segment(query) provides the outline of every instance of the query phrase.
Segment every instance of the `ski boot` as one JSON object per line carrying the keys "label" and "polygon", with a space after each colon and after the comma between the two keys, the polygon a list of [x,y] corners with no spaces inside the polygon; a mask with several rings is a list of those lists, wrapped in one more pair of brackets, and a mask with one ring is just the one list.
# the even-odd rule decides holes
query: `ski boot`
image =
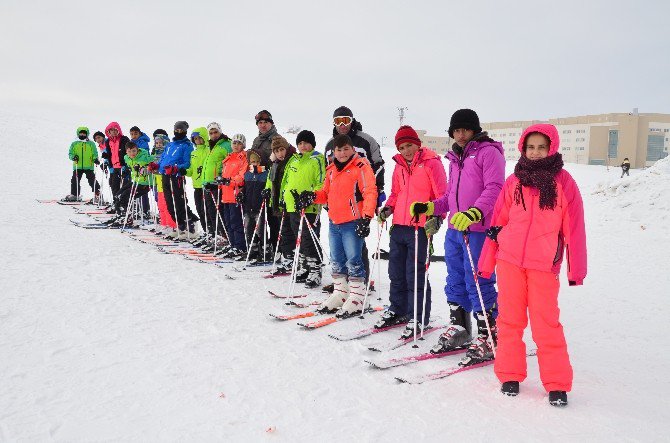
{"label": "ski boot", "polygon": [[321,265],[317,258],[306,258],[307,262],[308,274],[305,281],[305,286],[308,288],[315,288],[320,286],[322,278]]}
{"label": "ski boot", "polygon": [[[414,337],[414,318],[410,319],[402,333],[400,338],[404,340]],[[417,329],[416,333],[418,337],[421,337],[423,332],[431,328],[428,324],[424,325],[419,321],[417,325]]]}
{"label": "ski boot", "polygon": [[279,262],[272,275],[277,276],[290,275],[292,271],[293,255],[290,254],[286,255],[282,254],[279,259]]}
{"label": "ski boot", "polygon": [[387,308],[382,314],[380,319],[375,323],[374,328],[377,329],[382,329],[401,324],[408,322],[406,316],[399,315],[392,311]]}
{"label": "ski boot", "polygon": [[436,354],[462,349],[470,343],[472,339],[470,331],[471,327],[471,320],[470,315],[463,307],[456,303],[452,302],[448,302],[450,309],[450,325],[445,332],[441,334],[437,344],[429,352]]}
{"label": "ski boot", "polygon": [[307,263],[307,258],[301,253],[298,260],[298,268],[296,273],[295,282],[298,283],[305,283],[307,279],[309,273],[309,269]]}
{"label": "ski boot", "polygon": [[556,407],[564,407],[568,405],[567,395],[566,391],[549,391],[549,404]]}
{"label": "ski boot", "polygon": [[81,197],[77,198],[78,197],[72,194],[70,194],[61,199],[61,201],[66,202],[74,202],[81,201]]}
{"label": "ski boot", "polygon": [[349,284],[345,275],[341,274],[333,274],[334,286],[334,290],[333,294],[320,305],[317,309],[318,312],[323,313],[335,313],[345,302],[349,293]]}
{"label": "ski boot", "polygon": [[[348,285],[348,297],[336,314],[336,317],[341,318],[347,318],[356,315],[361,314],[365,308],[363,305],[364,304],[365,290],[365,283],[363,278],[357,277],[350,277]],[[333,295],[338,291],[336,290]]]}
{"label": "ski boot", "polygon": [[[492,360],[494,359],[493,347],[497,339],[497,333],[495,320],[493,317],[492,310],[484,312],[475,312],[477,324],[478,332],[477,338],[469,345],[465,358],[458,364],[461,366],[468,366]],[[492,337],[490,337],[488,331],[486,323],[488,317],[488,323],[491,328]]]}
{"label": "ski boot", "polygon": [[519,382],[517,381],[507,381],[502,384],[501,389],[501,393],[502,393],[508,396],[517,396],[519,393]]}

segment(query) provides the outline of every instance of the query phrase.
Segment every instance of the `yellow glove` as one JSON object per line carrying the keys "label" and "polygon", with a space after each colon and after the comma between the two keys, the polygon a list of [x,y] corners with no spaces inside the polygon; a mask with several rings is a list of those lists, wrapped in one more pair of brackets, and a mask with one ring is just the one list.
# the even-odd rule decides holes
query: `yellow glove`
{"label": "yellow glove", "polygon": [[458,212],[452,216],[450,222],[456,230],[460,231],[464,231],[468,229],[471,224],[479,222],[482,218],[482,214],[480,210],[474,207],[472,207],[466,211]]}
{"label": "yellow glove", "polygon": [[422,214],[429,216],[433,215],[434,211],[434,203],[429,201],[427,202],[413,202],[410,206],[410,214],[412,217],[416,217]]}

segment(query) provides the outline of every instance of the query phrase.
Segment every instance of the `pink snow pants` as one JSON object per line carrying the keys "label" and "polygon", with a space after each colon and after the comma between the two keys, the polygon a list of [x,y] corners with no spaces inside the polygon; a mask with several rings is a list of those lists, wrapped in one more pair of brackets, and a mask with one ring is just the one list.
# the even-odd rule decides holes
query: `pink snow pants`
{"label": "pink snow pants", "polygon": [[160,225],[167,226],[172,228],[176,228],[176,223],[172,218],[167,208],[167,203],[166,205],[165,197],[163,192],[158,192],[158,206],[160,221]]}
{"label": "pink snow pants", "polygon": [[572,386],[573,372],[570,362],[562,326],[559,320],[558,295],[560,285],[557,274],[521,268],[503,260],[497,260],[499,314],[497,319],[498,335],[497,355],[494,366],[495,374],[501,382],[512,381],[523,381],[527,375],[527,366],[526,349],[523,339],[524,330],[530,317],[532,337],[537,346],[537,353],[541,380],[546,391],[570,391]]}

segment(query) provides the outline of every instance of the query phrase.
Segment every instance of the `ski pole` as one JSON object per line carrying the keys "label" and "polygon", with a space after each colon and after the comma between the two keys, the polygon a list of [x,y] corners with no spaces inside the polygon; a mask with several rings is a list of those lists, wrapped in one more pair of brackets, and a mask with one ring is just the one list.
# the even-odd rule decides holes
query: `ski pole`
{"label": "ski pole", "polygon": [[311,223],[310,222],[305,215],[305,219],[307,227],[313,242],[316,246],[317,254],[322,264],[324,260],[321,252],[319,251],[322,251],[322,247],[320,242],[317,236],[316,235]]}
{"label": "ski pole", "polygon": [[418,216],[415,222],[414,239],[414,286],[413,290],[414,294],[414,301],[413,299],[414,307],[413,317],[414,321],[414,337],[413,339],[414,343],[413,347],[416,348],[419,346],[416,344],[417,338],[417,317],[418,283],[418,220]]}
{"label": "ski pole", "polygon": [[275,271],[276,267],[276,262],[282,235],[282,231],[285,218],[285,211],[282,211],[282,215],[280,223],[278,235],[277,242],[275,249],[274,255],[272,258],[273,264],[271,269],[271,273],[272,275]]}
{"label": "ski pole", "polygon": [[131,211],[134,204],[134,198],[136,191],[136,185],[135,183],[131,183],[131,187],[130,191],[129,198],[124,219],[124,223],[121,232],[125,231],[129,215]]}
{"label": "ski pole", "polygon": [[267,243],[269,232],[269,224],[267,216],[267,204],[265,204],[265,200],[263,200],[264,208],[264,214],[263,221],[264,219],[263,246],[263,261],[265,264],[266,260]]}
{"label": "ski pole", "polygon": [[[258,232],[261,218],[265,204],[264,200],[261,205],[260,211],[258,216],[256,220],[256,224],[254,230],[252,234],[251,243],[249,244],[253,245],[253,243]],[[247,265],[250,257],[251,252],[251,248],[247,242],[247,249],[248,249],[246,258],[245,263],[243,268],[246,268]],[[245,240],[246,238],[246,232],[245,234]]]}
{"label": "ski pole", "polygon": [[[430,262],[432,241],[432,235],[427,235],[427,246],[425,266],[424,284],[423,291],[422,314],[422,325],[425,325],[426,317],[426,302],[428,283],[428,278]],[[420,340],[423,340],[424,328],[422,327],[421,333]]]}
{"label": "ski pole", "polygon": [[[243,233],[245,241],[245,244],[249,252],[250,248],[249,242],[247,238],[247,232],[246,225],[244,222],[244,217],[243,204],[239,203],[240,210],[241,214],[243,229]],[[245,261],[245,265],[246,267],[246,263]],[[257,223],[255,224],[258,224],[258,220]],[[260,218],[260,213],[259,216]]]}
{"label": "ski pole", "polygon": [[[214,245],[214,255],[216,255],[217,251],[217,247],[218,241],[217,243],[218,235],[218,225],[220,216],[219,212],[220,188],[217,187],[217,197],[216,201],[213,202],[217,217],[216,216],[215,222]],[[213,193],[210,192],[210,196],[213,200],[214,198]]]}
{"label": "ski pole", "polygon": [[176,224],[177,238],[181,235],[179,226],[179,222],[177,214],[177,209],[174,196],[174,190],[175,192],[174,184],[172,179],[173,177],[171,173],[168,177],[170,184],[170,190],[171,198],[173,205],[174,219]]}
{"label": "ski pole", "polygon": [[291,283],[289,289],[289,300],[286,304],[293,304],[293,292],[295,288],[295,281],[297,278],[297,272],[299,257],[299,252],[300,248],[302,231],[303,227],[303,223],[305,216],[304,209],[302,209],[300,219],[298,232],[296,240],[296,245],[294,254],[294,258],[292,268],[291,279]]}
{"label": "ski pole", "polygon": [[76,200],[78,203],[79,199],[79,195],[80,191],[79,187],[80,187],[79,181],[78,170],[78,162],[75,162],[75,169],[76,189]]}
{"label": "ski pole", "polygon": [[185,186],[186,184],[185,178],[182,180],[180,180],[180,177],[177,177],[177,181],[179,186],[181,182],[182,193],[184,202],[184,217],[186,220],[186,224],[187,240],[190,241],[190,219],[188,215],[187,197],[186,192]]}
{"label": "ski pole", "polygon": [[[381,238],[382,230],[378,228],[377,233],[377,241],[376,252],[373,256],[373,265],[375,264],[374,259],[378,263],[380,259],[380,254]],[[362,307],[363,307],[361,314],[360,319],[363,319],[365,314],[365,309],[369,293],[371,283],[371,279],[369,277],[366,286],[366,291],[365,289],[364,299]],[[382,225],[386,222],[382,222],[381,225]]]}
{"label": "ski pole", "polygon": [[483,299],[480,286],[478,280],[477,272],[476,272],[474,263],[469,243],[468,233],[464,231],[463,235],[466,248],[471,266],[473,272],[473,276],[479,299],[486,325],[492,350],[495,358],[496,356],[496,348],[493,339],[493,337]]}
{"label": "ski pole", "polygon": [[205,217],[205,240],[209,234],[208,217],[207,211],[207,207],[205,193],[208,192],[203,185],[202,190],[202,200],[203,210]]}

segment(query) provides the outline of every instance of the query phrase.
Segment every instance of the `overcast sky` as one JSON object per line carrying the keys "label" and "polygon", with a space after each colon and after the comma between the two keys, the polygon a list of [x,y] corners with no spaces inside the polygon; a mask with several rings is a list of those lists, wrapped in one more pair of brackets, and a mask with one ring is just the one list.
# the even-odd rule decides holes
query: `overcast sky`
{"label": "overcast sky", "polygon": [[332,111],[341,104],[351,107],[366,131],[376,137],[394,135],[398,125],[397,106],[407,106],[407,123],[436,135],[445,133],[452,111],[466,106],[477,110],[482,121],[502,121],[630,111],[670,113],[669,1],[361,1],[94,1],[49,1],[3,0],[0,12],[0,107],[70,117],[77,126],[92,117],[114,120],[143,119],[179,115],[197,115],[209,118],[251,119],[259,109],[269,109],[278,125],[296,124],[323,133],[330,132]]}

